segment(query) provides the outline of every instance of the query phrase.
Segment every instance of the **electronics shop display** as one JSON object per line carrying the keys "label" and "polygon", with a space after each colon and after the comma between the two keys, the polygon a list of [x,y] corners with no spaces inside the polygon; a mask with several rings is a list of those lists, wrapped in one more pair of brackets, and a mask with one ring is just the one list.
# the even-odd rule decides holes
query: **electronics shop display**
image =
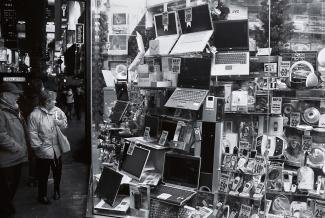
{"label": "electronics shop display", "polygon": [[[308,47],[296,45],[310,34],[319,34],[311,29],[302,37],[298,37],[308,26],[303,16],[292,15],[297,21],[293,32],[294,40],[286,43],[270,43],[275,48],[264,48],[268,43],[260,43],[260,32],[255,30],[257,21],[261,17],[249,3],[242,1],[187,1],[183,0],[148,6],[145,14],[129,38],[127,47],[130,53],[126,58],[121,55],[107,55],[102,67],[104,71],[114,72],[114,64],[127,66],[126,79],[117,79],[103,89],[103,109],[96,116],[100,121],[94,125],[92,194],[93,198],[92,208],[95,215],[114,217],[182,217],[253,218],[265,217],[274,218],[320,218],[325,216],[325,71],[325,48],[319,44],[321,39]],[[112,3],[108,11],[115,17],[125,17],[127,23],[112,30],[115,35],[126,34],[124,25],[130,25],[131,12],[123,12]],[[314,22],[317,25],[317,16],[313,16]],[[130,51],[135,47],[135,55]]]}

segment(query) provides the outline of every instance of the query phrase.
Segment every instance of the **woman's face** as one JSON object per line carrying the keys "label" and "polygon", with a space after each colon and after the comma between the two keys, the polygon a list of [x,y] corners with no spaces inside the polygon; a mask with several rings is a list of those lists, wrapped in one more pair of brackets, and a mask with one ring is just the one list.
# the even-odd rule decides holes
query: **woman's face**
{"label": "woman's face", "polygon": [[46,106],[47,110],[52,110],[50,109],[54,108],[55,104],[56,104],[56,100],[55,99],[51,99],[46,102]]}

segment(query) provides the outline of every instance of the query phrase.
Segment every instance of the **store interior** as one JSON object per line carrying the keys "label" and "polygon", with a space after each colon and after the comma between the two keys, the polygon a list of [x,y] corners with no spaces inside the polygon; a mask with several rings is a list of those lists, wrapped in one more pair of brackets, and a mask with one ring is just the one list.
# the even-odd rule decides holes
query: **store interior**
{"label": "store interior", "polygon": [[324,23],[325,3],[319,0],[205,0],[143,1],[91,0],[91,20],[90,25],[91,47],[90,99],[92,163],[90,175],[87,211],[87,217],[252,217],[298,217],[325,217],[325,207],[325,32]]}

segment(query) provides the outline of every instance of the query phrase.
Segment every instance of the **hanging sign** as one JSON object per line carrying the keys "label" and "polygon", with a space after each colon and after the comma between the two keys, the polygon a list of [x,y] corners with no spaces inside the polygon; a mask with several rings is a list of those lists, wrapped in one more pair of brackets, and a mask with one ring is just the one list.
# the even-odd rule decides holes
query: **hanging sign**
{"label": "hanging sign", "polygon": [[164,6],[164,12],[162,14],[162,22],[164,29],[164,31],[168,31],[169,19],[167,9],[167,3],[165,3]]}
{"label": "hanging sign", "polygon": [[77,23],[76,26],[75,37],[77,45],[78,44],[84,44],[84,24]]}
{"label": "hanging sign", "polygon": [[191,27],[192,17],[192,8],[187,8],[189,9],[185,9],[185,19],[186,25],[187,27]]}

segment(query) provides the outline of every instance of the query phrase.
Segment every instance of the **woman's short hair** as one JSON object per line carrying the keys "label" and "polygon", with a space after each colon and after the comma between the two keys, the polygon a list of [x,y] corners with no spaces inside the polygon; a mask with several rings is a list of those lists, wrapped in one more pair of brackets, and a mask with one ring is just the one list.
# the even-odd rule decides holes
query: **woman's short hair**
{"label": "woman's short hair", "polygon": [[45,106],[48,101],[52,100],[56,100],[57,95],[56,92],[47,90],[43,90],[40,95],[39,102],[40,106]]}

